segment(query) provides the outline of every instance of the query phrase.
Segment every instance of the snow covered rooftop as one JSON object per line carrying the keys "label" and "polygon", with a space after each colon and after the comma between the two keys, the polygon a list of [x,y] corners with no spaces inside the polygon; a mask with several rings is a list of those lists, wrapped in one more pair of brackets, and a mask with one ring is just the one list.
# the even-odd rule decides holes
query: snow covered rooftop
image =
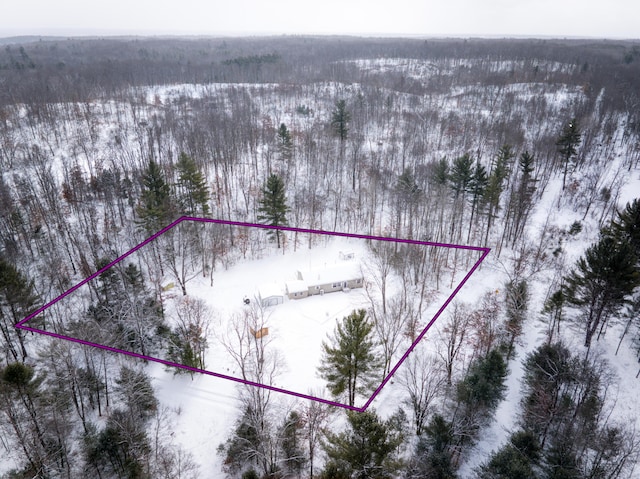
{"label": "snow covered rooftop", "polygon": [[300,280],[291,280],[293,281],[288,281],[285,283],[287,292],[290,293],[296,293],[305,292],[308,290],[308,286],[306,281]]}
{"label": "snow covered rooftop", "polygon": [[362,274],[358,263],[349,263],[332,266],[325,268],[306,271],[300,271],[303,280],[310,286],[322,284],[334,283],[362,278]]}
{"label": "snow covered rooftop", "polygon": [[274,282],[275,283],[269,283],[263,284],[258,287],[258,293],[259,297],[263,299],[275,296],[283,296],[284,294],[282,289],[282,285]]}

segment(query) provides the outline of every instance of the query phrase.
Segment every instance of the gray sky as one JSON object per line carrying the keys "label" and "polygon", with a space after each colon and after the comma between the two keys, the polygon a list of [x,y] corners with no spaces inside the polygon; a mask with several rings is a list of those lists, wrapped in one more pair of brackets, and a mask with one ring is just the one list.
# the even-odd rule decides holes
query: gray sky
{"label": "gray sky", "polygon": [[304,33],[386,35],[479,35],[501,36],[522,35],[527,36],[640,38],[640,0],[359,0],[102,0],[0,0],[0,36],[32,34],[40,35],[179,34],[298,34]]}

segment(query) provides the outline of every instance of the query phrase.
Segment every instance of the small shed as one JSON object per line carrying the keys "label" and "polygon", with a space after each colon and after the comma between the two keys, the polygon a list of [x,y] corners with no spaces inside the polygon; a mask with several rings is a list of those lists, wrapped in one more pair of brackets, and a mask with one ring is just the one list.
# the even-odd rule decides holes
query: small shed
{"label": "small shed", "polygon": [[281,286],[275,283],[270,283],[262,285],[258,288],[258,299],[263,307],[275,306],[284,302],[284,294]]}
{"label": "small shed", "polygon": [[250,329],[250,333],[257,339],[261,339],[263,337],[268,335],[269,333],[269,329],[265,327],[264,327],[257,330],[252,329],[254,328],[248,328]]}

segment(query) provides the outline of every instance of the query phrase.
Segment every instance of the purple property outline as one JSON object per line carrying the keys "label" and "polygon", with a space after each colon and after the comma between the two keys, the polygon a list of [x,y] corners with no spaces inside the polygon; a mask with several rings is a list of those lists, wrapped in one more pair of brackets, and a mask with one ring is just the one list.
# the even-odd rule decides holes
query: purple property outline
{"label": "purple property outline", "polygon": [[[224,220],[182,216],[167,226],[74,286],[59,296],[38,309],[16,324],[16,328],[78,343],[129,356],[220,378],[247,385],[258,387],[285,394],[359,412],[365,411],[432,326],[445,309],[490,252],[490,248],[460,245],[386,237],[280,226],[276,226]],[[351,406],[322,398],[229,376],[223,374],[187,366],[162,359],[144,355],[35,328],[24,325],[30,320],[135,252],[183,221],[194,221],[226,225],[257,228],[344,237],[401,243],[417,244],[427,246],[431,246],[478,251],[483,253],[429,322],[362,407]]]}

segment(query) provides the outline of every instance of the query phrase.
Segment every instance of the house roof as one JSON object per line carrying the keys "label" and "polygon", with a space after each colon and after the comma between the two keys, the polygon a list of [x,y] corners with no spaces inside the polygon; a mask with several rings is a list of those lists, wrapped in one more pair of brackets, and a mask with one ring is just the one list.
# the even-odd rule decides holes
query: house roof
{"label": "house roof", "polygon": [[302,292],[306,292],[308,290],[308,286],[306,281],[300,280],[294,280],[292,281],[288,281],[285,283],[287,292],[290,293]]}
{"label": "house roof", "polygon": [[275,296],[283,296],[282,285],[275,283],[266,283],[258,286],[258,294],[261,299],[264,299]]}
{"label": "house roof", "polygon": [[358,279],[363,277],[358,263],[349,263],[347,264],[342,264],[334,265],[324,268],[300,272],[303,279],[310,286],[333,283]]}

